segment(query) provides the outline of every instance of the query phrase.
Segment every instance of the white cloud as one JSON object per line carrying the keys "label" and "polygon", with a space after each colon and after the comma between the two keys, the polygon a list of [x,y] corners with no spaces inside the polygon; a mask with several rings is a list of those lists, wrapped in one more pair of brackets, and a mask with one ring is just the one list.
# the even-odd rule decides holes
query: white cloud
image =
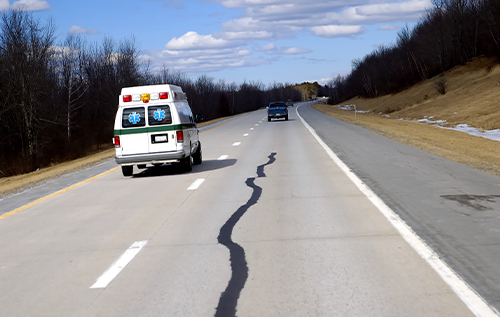
{"label": "white cloud", "polygon": [[97,30],[91,30],[80,26],[74,25],[72,25],[72,26],[68,32],[70,34],[99,34],[101,33]]}
{"label": "white cloud", "polygon": [[362,26],[356,25],[327,25],[323,26],[311,27],[311,32],[317,36],[330,38],[341,37],[349,37],[355,35],[360,34],[366,31]]}
{"label": "white cloud", "polygon": [[302,49],[294,47],[290,47],[283,50],[283,54],[288,55],[293,55],[309,53],[311,52],[310,50]]}
{"label": "white cloud", "polygon": [[154,67],[158,68],[164,65],[170,69],[179,70],[187,74],[197,74],[231,68],[255,66],[270,63],[269,59],[253,57],[251,52],[247,49],[235,48],[215,48],[211,49],[177,50],[149,51],[142,59],[150,59]]}
{"label": "white cloud", "polygon": [[393,25],[387,24],[386,25],[382,25],[378,27],[378,30],[397,30],[400,28],[398,27]]}
{"label": "white cloud", "polygon": [[255,51],[271,51],[276,49],[276,45],[273,43],[269,43],[265,45],[260,47],[259,46],[255,47],[254,48]]}
{"label": "white cloud", "polygon": [[188,50],[203,49],[220,48],[233,47],[238,45],[237,43],[222,39],[213,37],[212,35],[200,35],[196,32],[190,31],[178,38],[174,37],[164,46],[168,50]]}
{"label": "white cloud", "polygon": [[0,0],[0,11],[8,10],[10,6],[10,4],[9,0]]}
{"label": "white cloud", "polygon": [[348,8],[340,13],[331,13],[327,15],[329,19],[340,22],[342,24],[369,24],[393,22],[405,22],[418,20],[427,9],[432,7],[431,0],[411,0],[404,2],[372,4]]}
{"label": "white cloud", "polygon": [[[234,67],[241,67],[264,64],[277,60],[283,55],[304,54],[312,51],[295,47],[277,47],[275,43],[280,39],[296,37],[301,32],[310,32],[317,36],[330,38],[345,37],[353,37],[367,31],[365,25],[381,24],[380,29],[389,29],[389,23],[417,21],[425,13],[425,9],[432,7],[431,0],[337,0],[321,1],[299,0],[204,0],[202,1],[219,3],[226,8],[238,8],[241,14],[235,18],[221,23],[221,31],[206,35],[201,35],[193,31],[187,33],[179,37],[173,37],[165,46],[165,50],[152,54],[151,57],[156,64],[161,65],[164,61],[168,67],[178,69],[188,73],[200,73]],[[254,52],[264,52],[266,57],[256,57],[247,49],[251,44]],[[265,45],[261,44],[261,40],[274,41]]]}
{"label": "white cloud", "polygon": [[[12,5],[10,5],[7,9],[19,10],[32,11],[39,11],[51,9],[52,7],[47,1],[37,0],[17,0],[19,1],[14,1]],[[0,9],[4,8],[6,3],[9,3],[9,0],[0,2]]]}
{"label": "white cloud", "polygon": [[396,3],[388,3],[369,5],[362,6],[357,8],[358,14],[367,16],[374,15],[386,15],[399,14],[405,12],[420,12],[432,6],[431,0],[409,0],[411,1]]}
{"label": "white cloud", "polygon": [[243,31],[239,32],[227,32],[215,33],[214,36],[227,40],[233,40],[254,39],[265,39],[270,38],[274,35],[273,34],[272,32],[264,31]]}
{"label": "white cloud", "polygon": [[227,32],[236,31],[270,31],[278,38],[293,36],[297,32],[311,27],[325,25],[365,25],[379,23],[417,21],[427,8],[432,8],[431,0],[411,0],[395,2],[390,0],[353,0],[348,2],[339,0],[326,1],[294,0],[296,1],[274,0],[212,0],[230,8],[246,8],[242,17],[222,23],[222,29]]}

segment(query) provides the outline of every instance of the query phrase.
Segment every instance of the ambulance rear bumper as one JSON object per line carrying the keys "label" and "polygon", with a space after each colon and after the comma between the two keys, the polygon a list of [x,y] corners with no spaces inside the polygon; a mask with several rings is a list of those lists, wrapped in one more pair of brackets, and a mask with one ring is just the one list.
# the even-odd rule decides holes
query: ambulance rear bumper
{"label": "ambulance rear bumper", "polygon": [[145,154],[139,154],[119,156],[115,156],[115,160],[117,164],[124,165],[149,164],[166,163],[170,163],[177,162],[184,158],[188,155],[183,149],[182,151],[168,152],[151,153]]}

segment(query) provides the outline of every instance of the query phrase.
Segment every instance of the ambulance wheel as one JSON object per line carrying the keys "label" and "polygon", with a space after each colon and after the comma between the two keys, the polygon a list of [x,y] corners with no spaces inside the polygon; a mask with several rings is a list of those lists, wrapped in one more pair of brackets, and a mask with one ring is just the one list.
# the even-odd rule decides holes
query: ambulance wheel
{"label": "ambulance wheel", "polygon": [[121,166],[122,171],[123,175],[123,176],[127,177],[132,176],[133,172],[133,166]]}
{"label": "ambulance wheel", "polygon": [[181,160],[181,165],[183,170],[187,172],[193,171],[192,170],[192,157],[190,154],[189,156]]}
{"label": "ambulance wheel", "polygon": [[198,165],[202,163],[202,154],[201,143],[200,141],[197,150],[193,156],[193,163],[194,165]]}

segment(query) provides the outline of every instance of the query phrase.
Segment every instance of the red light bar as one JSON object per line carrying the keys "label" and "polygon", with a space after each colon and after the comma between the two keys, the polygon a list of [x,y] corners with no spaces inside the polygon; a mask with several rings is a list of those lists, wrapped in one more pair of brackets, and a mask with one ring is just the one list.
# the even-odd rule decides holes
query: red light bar
{"label": "red light bar", "polygon": [[123,95],[123,102],[131,102],[132,100],[132,96],[130,95]]}
{"label": "red light bar", "polygon": [[160,92],[159,95],[159,99],[168,99],[168,92]]}

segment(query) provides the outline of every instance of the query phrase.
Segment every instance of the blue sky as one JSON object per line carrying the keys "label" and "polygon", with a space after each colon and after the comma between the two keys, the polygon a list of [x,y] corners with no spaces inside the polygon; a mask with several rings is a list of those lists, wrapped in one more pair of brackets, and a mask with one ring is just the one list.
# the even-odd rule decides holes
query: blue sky
{"label": "blue sky", "polygon": [[267,85],[274,82],[300,83],[306,81],[324,83],[338,74],[344,75],[350,72],[352,59],[361,58],[381,45],[389,45],[395,42],[398,30],[407,24],[412,27],[432,4],[430,0],[408,0],[398,1],[376,0],[326,1],[304,0],[166,0],[83,0],[0,0],[0,11],[21,8],[31,12],[43,22],[52,17],[57,27],[58,44],[69,34],[81,34],[87,41],[101,43],[106,35],[118,42],[123,39],[134,37],[143,54],[143,59],[149,59],[154,67],[165,66],[172,70],[179,70],[194,79],[202,73],[227,82],[260,81]]}

